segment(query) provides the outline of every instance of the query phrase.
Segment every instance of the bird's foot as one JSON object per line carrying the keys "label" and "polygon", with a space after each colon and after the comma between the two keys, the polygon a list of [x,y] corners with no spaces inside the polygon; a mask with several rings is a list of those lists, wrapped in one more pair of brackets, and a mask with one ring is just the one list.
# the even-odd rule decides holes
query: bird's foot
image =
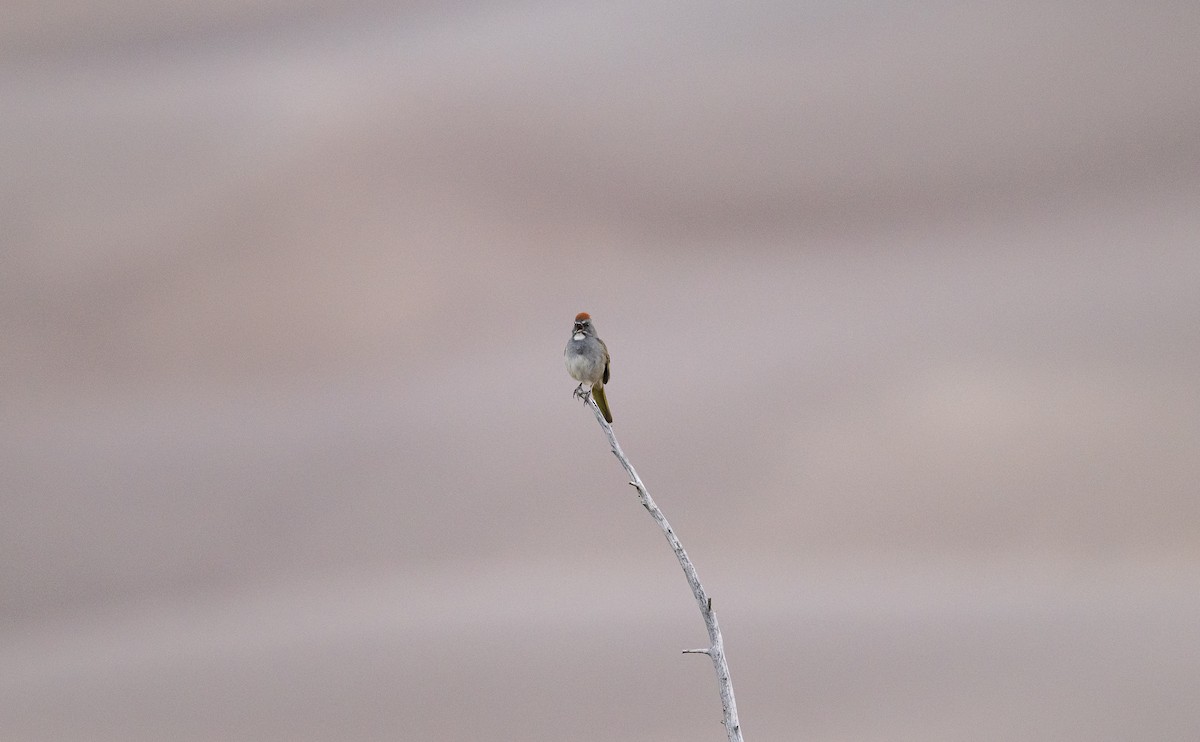
{"label": "bird's foot", "polygon": [[573,396],[582,400],[587,403],[591,395],[591,391],[590,388],[586,388],[582,382],[574,391]]}

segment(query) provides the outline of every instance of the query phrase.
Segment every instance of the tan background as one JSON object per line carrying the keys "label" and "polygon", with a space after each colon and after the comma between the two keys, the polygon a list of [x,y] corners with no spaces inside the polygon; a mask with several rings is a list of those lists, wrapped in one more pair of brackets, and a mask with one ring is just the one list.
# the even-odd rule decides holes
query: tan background
{"label": "tan background", "polygon": [[1200,721],[1200,7],[1193,2],[921,4],[652,2],[337,4],[248,0],[180,3],[17,0],[0,20],[0,565],[0,738],[8,740],[722,740],[719,706],[707,660],[677,652],[703,644],[703,627],[667,546],[634,499],[591,416],[575,401],[560,356],[575,312],[589,310],[615,358],[609,396],[622,442],[692,553],[723,620],[747,740],[1195,740]]}

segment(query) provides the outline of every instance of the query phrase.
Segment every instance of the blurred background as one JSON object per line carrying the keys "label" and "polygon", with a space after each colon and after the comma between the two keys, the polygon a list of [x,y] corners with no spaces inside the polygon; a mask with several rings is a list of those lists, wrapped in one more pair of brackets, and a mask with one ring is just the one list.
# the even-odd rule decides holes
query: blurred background
{"label": "blurred background", "polygon": [[924,3],[790,2],[192,2],[16,0],[0,25],[0,736],[7,740],[724,740],[712,665],[679,650],[704,646],[704,627],[671,551],[634,496],[560,358],[576,312],[590,311],[613,356],[609,395],[621,443],[691,553],[721,618],[747,740],[1188,740],[1200,729],[1200,390],[1200,7],[1193,2]]}

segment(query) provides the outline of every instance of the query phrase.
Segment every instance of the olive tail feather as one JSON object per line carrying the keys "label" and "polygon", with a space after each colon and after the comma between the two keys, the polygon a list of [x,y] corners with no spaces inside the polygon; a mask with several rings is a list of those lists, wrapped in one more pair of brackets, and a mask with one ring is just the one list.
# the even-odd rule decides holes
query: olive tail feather
{"label": "olive tail feather", "polygon": [[613,420],[611,413],[609,409],[603,385],[598,384],[592,387],[592,397],[596,402],[603,416],[607,422],[611,424]]}

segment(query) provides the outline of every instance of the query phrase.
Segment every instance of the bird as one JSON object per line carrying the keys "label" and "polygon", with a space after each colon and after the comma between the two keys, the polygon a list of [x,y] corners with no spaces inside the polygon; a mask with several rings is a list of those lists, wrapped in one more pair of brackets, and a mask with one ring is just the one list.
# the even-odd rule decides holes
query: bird
{"label": "bird", "polygon": [[604,386],[610,379],[610,357],[606,345],[597,335],[590,316],[587,312],[580,312],[575,318],[572,333],[564,351],[566,367],[571,377],[580,383],[573,394],[587,401],[589,395],[595,400],[605,420],[611,424],[613,420],[607,401]]}

